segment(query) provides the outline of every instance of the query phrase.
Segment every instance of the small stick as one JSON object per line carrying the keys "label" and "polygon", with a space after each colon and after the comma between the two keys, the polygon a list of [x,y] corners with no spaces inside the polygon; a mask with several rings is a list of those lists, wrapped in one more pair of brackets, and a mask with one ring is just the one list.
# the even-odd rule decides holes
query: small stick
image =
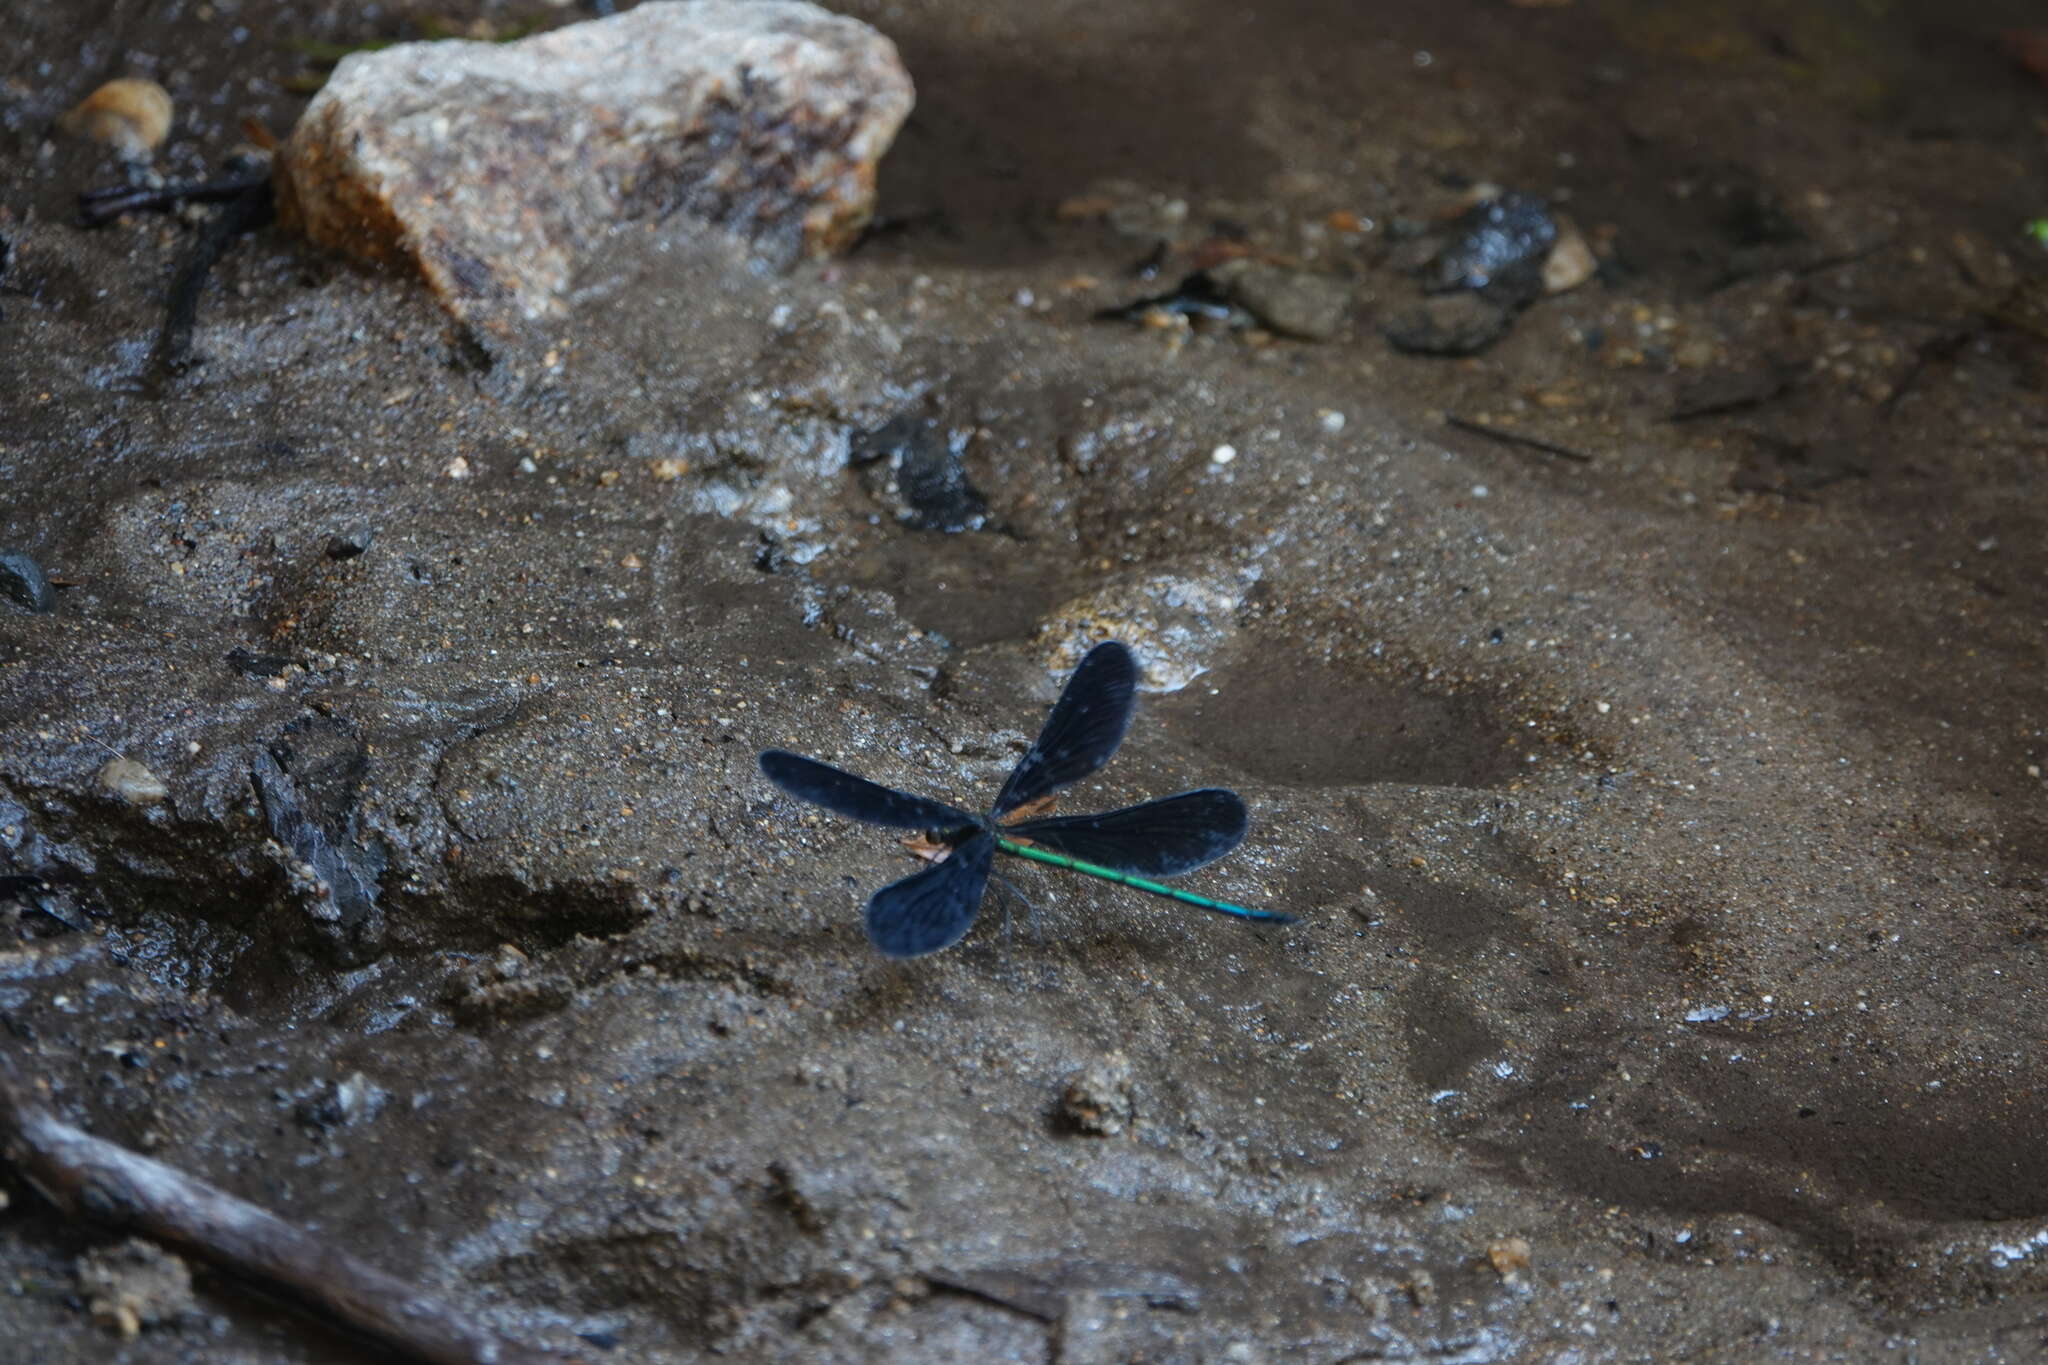
{"label": "small stick", "polygon": [[1594,458],[1590,454],[1539,438],[1482,423],[1475,420],[1447,414],[1444,421],[1451,427],[1504,444],[1525,447],[1578,463],[1592,463]]}
{"label": "small stick", "polygon": [[194,243],[180,263],[171,284],[166,318],[146,363],[144,381],[146,388],[159,388],[187,359],[196,325],[200,298],[208,275],[238,237],[273,220],[274,196],[271,182],[267,178],[249,185],[229,200],[219,214],[201,228]]}
{"label": "small stick", "polygon": [[0,1052],[0,1151],[32,1185],[62,1211],[151,1237],[290,1296],[410,1359],[433,1365],[564,1365],[564,1357],[512,1343],[459,1314],[454,1308],[314,1237],[268,1212],[168,1166],[91,1135],[57,1117],[39,1098],[13,1058]]}
{"label": "small stick", "polygon": [[1734,286],[1765,275],[1780,272],[1799,278],[1821,273],[1841,266],[1859,263],[1883,250],[1891,244],[1887,238],[1855,250],[1818,257],[1802,264],[1750,266],[1727,271],[1707,286],[1705,293],[1711,296]]}
{"label": "small stick", "polygon": [[90,228],[102,226],[127,213],[145,210],[168,210],[183,202],[224,202],[269,181],[271,174],[268,165],[253,171],[227,175],[215,180],[151,187],[116,186],[82,192],[78,197],[78,221],[80,226]]}

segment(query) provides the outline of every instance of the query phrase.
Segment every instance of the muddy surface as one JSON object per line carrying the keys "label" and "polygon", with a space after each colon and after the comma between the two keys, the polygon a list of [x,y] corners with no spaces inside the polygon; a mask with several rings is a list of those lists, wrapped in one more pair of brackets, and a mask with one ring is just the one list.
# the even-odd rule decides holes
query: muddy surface
{"label": "muddy surface", "polygon": [[[899,43],[920,103],[884,167],[882,228],[846,260],[778,276],[682,226],[620,235],[549,334],[482,346],[410,280],[353,267],[264,229],[226,255],[202,299],[192,367],[143,382],[172,269],[198,229],[176,216],[72,227],[73,196],[121,170],[51,126],[101,79],[150,74],[179,102],[164,173],[204,174],[255,119],[288,128],[301,40],[401,37],[425,9],[21,3],[0,36],[0,548],[28,553],[58,582],[54,612],[0,605],[0,1026],[73,1119],[292,1217],[521,1337],[605,1360],[2015,1360],[2048,1352],[2048,969],[2044,262],[2018,225],[2041,212],[2047,94],[1998,41],[2030,5],[1708,4],[846,5]],[[1253,806],[1245,848],[1189,884],[1303,917],[1268,933],[1031,868],[1014,875],[1036,914],[989,912],[956,950],[892,965],[862,941],[863,896],[908,867],[889,840],[784,800],[756,775],[756,750],[789,746],[964,805],[995,791],[1085,640],[1114,632],[1139,646],[1155,676],[1123,754],[1071,806],[1228,783]],[[122,1237],[63,1223],[19,1183],[0,1217],[0,1339],[36,1361],[343,1362],[361,1351],[197,1267],[194,1306],[124,1339],[91,1317],[73,1263]],[[1526,307],[1492,348],[1462,360],[1397,354],[1381,330],[1425,297],[1401,255],[1482,181],[1549,198],[1597,245],[1594,280]],[[1346,283],[1355,299],[1336,340],[1090,320],[1169,284],[1219,241]],[[904,413],[930,424],[987,512],[977,530],[929,530],[902,470],[855,447]],[[161,779],[159,801],[102,778],[116,755]],[[1581,459],[1453,428],[1446,418],[1536,437]],[[1167,236],[1164,280],[1130,273]]]}

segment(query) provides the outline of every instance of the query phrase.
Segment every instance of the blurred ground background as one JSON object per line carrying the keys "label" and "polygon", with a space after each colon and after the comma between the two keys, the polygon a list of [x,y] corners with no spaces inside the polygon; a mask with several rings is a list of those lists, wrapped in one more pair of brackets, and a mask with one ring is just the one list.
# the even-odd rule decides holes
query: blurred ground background
{"label": "blurred ground background", "polygon": [[[17,3],[0,38],[0,540],[61,580],[54,613],[0,609],[0,1025],[73,1119],[296,1219],[522,1337],[606,1360],[2030,1360],[2048,1350],[2043,665],[2048,297],[2027,221],[2047,214],[2048,101],[2019,4],[845,4],[900,45],[919,103],[884,166],[878,229],[847,259],[776,275],[686,228],[617,237],[560,323],[513,343],[480,344],[411,279],[339,262],[272,227],[240,241],[211,278],[187,370],[139,383],[191,221],[141,213],[94,232],[71,224],[75,195],[122,172],[54,122],[110,75],[149,75],[177,101],[163,174],[209,173],[257,120],[282,133],[319,77],[318,47],[590,18],[576,6]],[[887,839],[793,805],[757,778],[755,751],[789,746],[955,802],[985,799],[1028,740],[1080,642],[1113,632],[1145,650],[1156,676],[1124,753],[1071,807],[1226,783],[1254,808],[1245,849],[1189,884],[1304,918],[1267,933],[1032,869],[1016,876],[1038,916],[999,914],[937,959],[886,964],[861,939],[861,899],[908,867]],[[36,1361],[346,1361],[360,1351],[202,1271],[192,1305],[127,1341],[86,1312],[74,1264],[113,1236],[62,1221],[17,1183],[0,1222],[0,1336]],[[1486,183],[1547,200],[1595,249],[1593,277],[1530,305],[1476,355],[1407,355],[1385,333],[1427,304],[1409,257]],[[1091,320],[1230,255],[1258,258],[1344,310],[1331,337]],[[375,913],[343,930],[308,917],[251,786],[274,750],[324,817],[379,862]],[[946,437],[988,510],[978,530],[930,530],[856,438],[907,412]],[[168,799],[136,807],[100,780],[112,752],[161,777]]]}

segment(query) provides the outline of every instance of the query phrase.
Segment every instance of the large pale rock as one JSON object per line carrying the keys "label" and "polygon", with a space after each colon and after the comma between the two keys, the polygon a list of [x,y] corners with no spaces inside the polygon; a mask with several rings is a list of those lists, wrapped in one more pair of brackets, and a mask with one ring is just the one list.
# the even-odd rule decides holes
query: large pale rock
{"label": "large pale rock", "polygon": [[782,263],[844,245],[870,215],[878,162],[913,105],[913,89],[892,42],[866,25],[796,0],[655,0],[627,13],[503,45],[454,41],[403,45],[346,58],[294,128],[278,176],[281,214],[315,241],[379,263],[414,262],[456,313],[486,321],[511,309],[530,318],[556,312],[581,256],[616,225],[683,214],[726,226]]}

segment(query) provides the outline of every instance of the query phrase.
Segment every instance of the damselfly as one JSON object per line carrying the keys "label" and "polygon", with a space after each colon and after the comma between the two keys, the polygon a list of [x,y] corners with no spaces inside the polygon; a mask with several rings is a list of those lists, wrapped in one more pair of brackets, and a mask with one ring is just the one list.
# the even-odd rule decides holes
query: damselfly
{"label": "damselfly", "polygon": [[1212,911],[1252,921],[1292,923],[1294,916],[1240,906],[1162,884],[1154,878],[1175,877],[1224,856],[1240,842],[1248,826],[1245,805],[1233,791],[1208,787],[1097,815],[1047,816],[1056,792],[1101,768],[1114,755],[1128,727],[1137,696],[1138,666],[1128,647],[1113,641],[1094,646],[1076,667],[1037,739],[1018,762],[986,815],[979,816],[942,802],[891,789],[810,758],[779,750],[764,751],[758,760],[763,774],[782,791],[854,820],[922,833],[906,842],[936,864],[879,890],[868,901],[864,920],[872,944],[886,956],[908,958],[943,950],[965,935],[978,910],[997,852],[1069,869]]}

